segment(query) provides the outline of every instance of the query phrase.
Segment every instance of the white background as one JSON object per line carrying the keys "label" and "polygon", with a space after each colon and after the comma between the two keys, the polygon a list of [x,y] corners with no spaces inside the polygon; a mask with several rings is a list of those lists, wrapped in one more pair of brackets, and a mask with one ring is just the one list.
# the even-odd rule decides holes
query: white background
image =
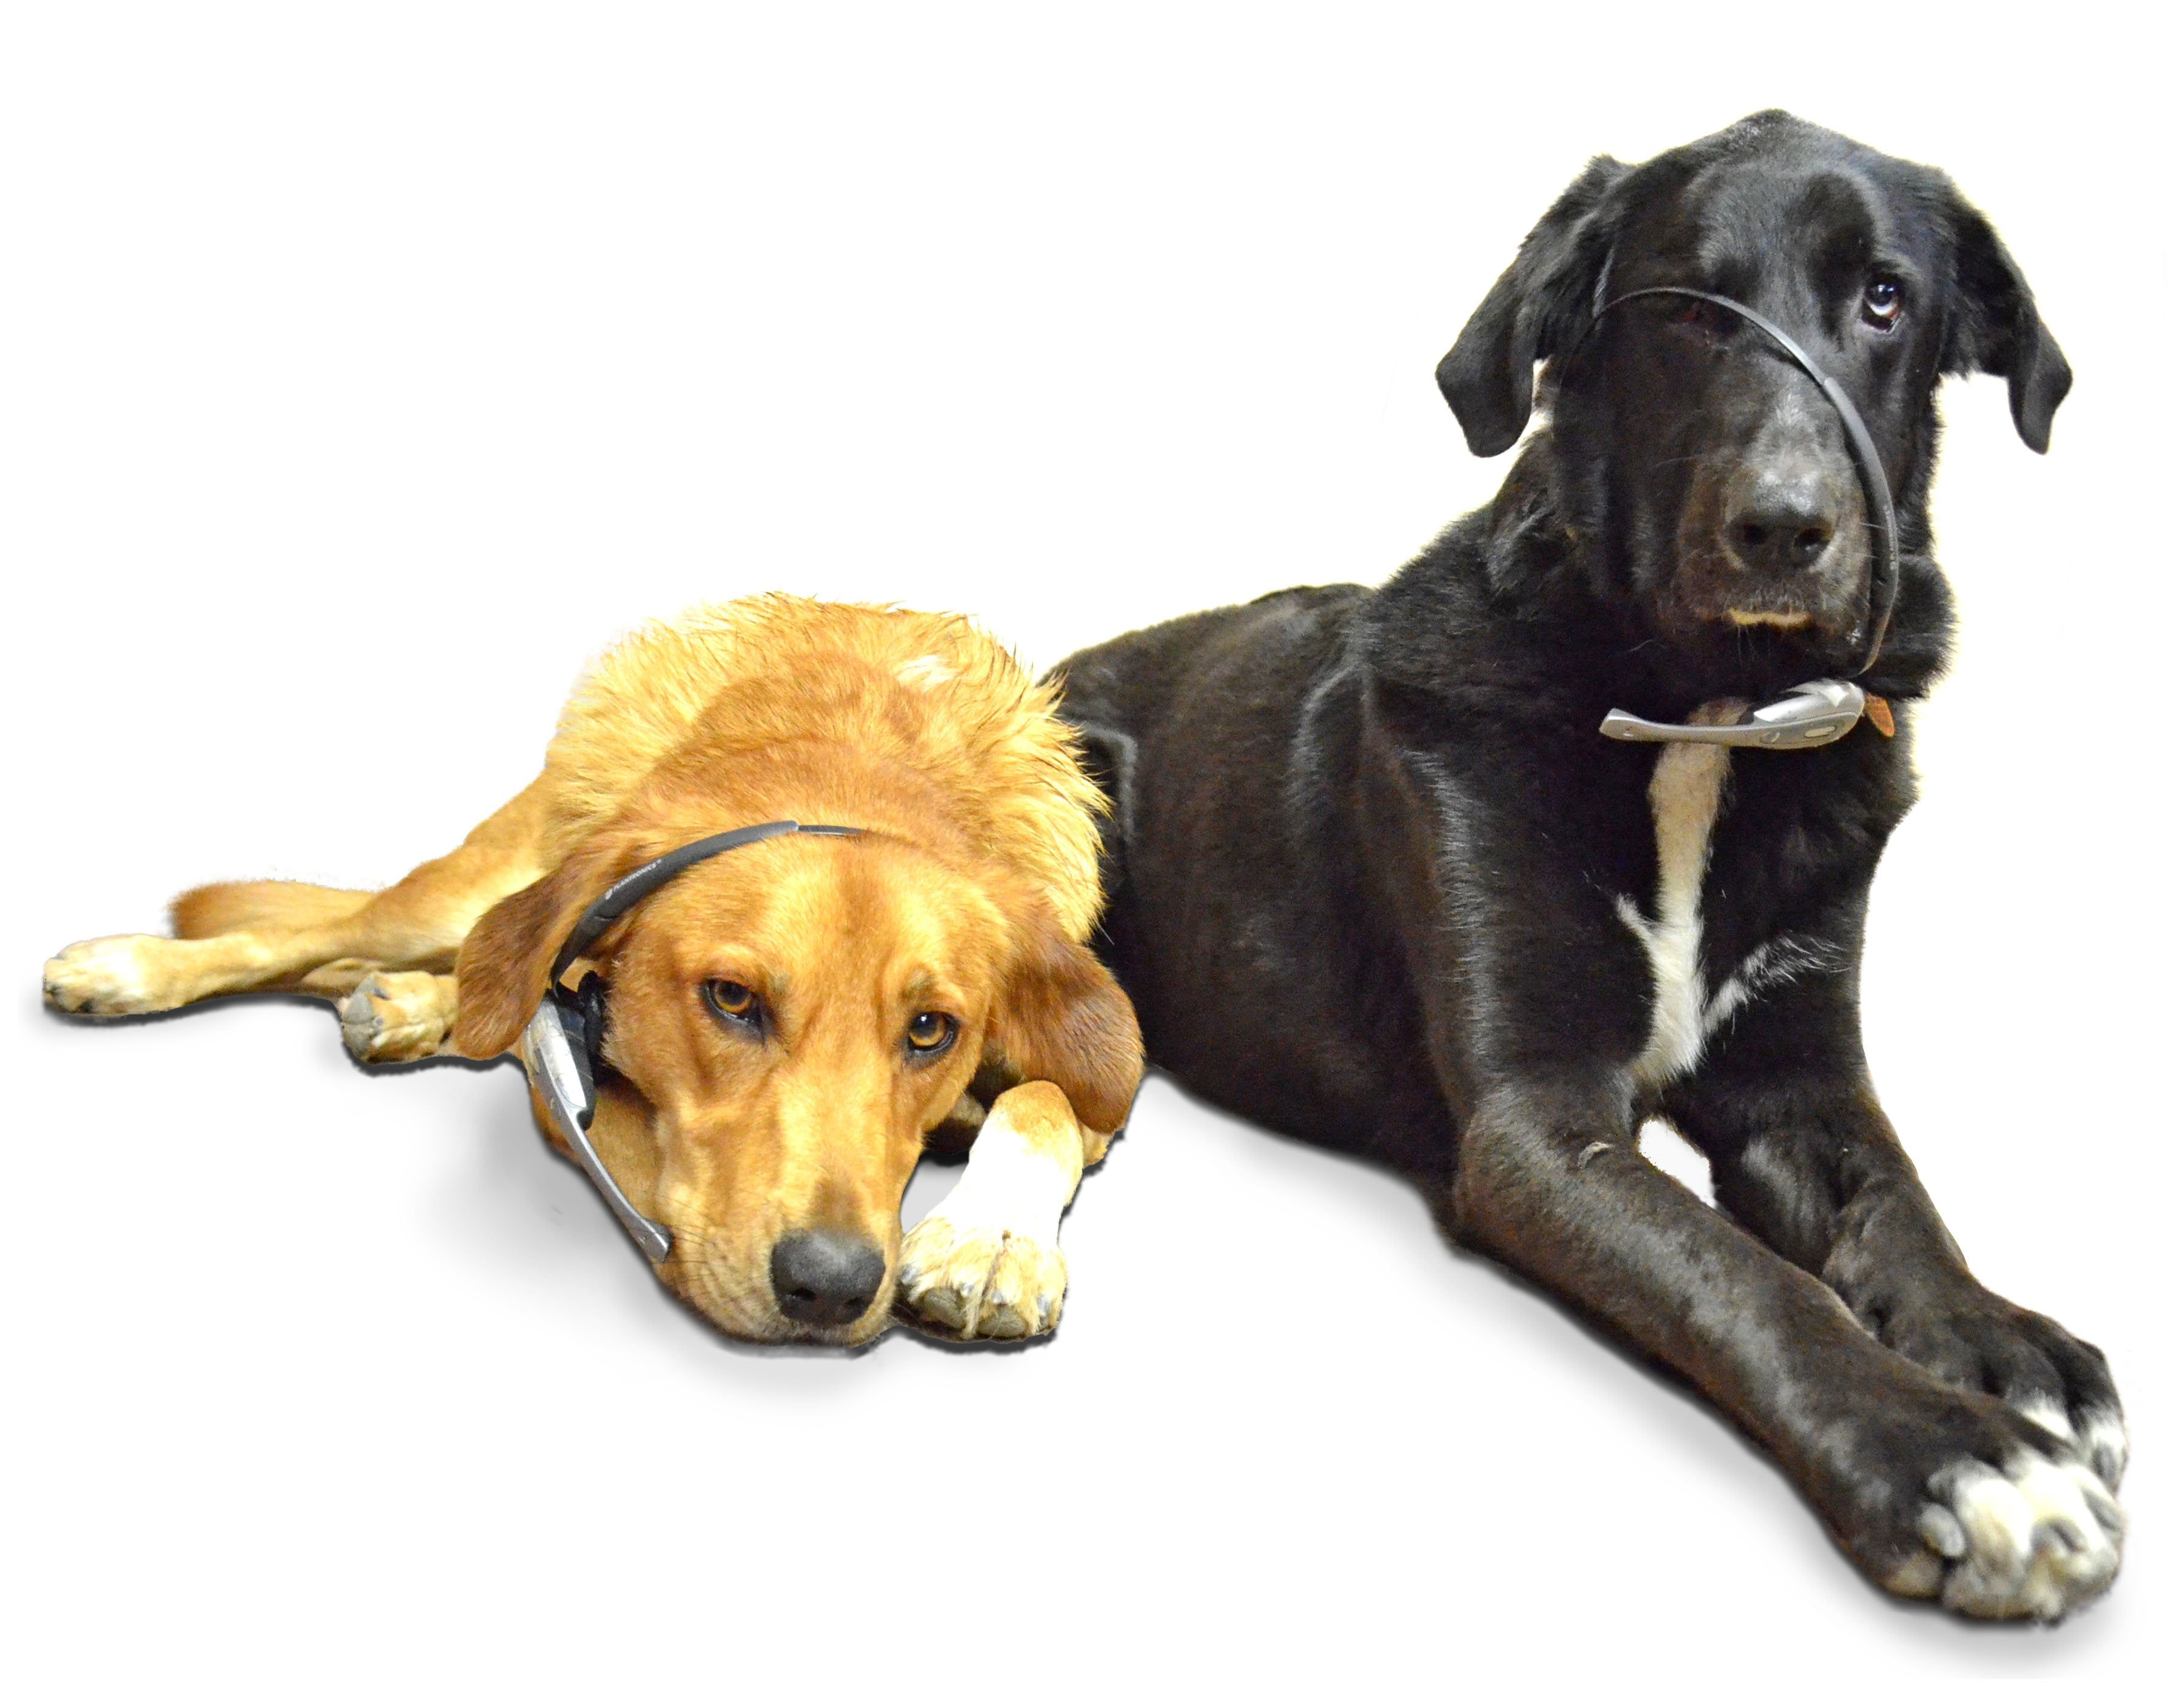
{"label": "white background", "polygon": [[[1493,1698],[1599,1668],[1612,1688],[1705,1673],[1877,1695],[1883,1680],[2022,1672],[2128,1680],[2160,1666],[2159,754],[2163,257],[2149,49],[2082,5],[1922,27],[1903,8],[1425,10],[1193,8],[468,7],[15,8],[0,40],[0,500],[9,719],[5,1027],[3,1681],[18,1700],[833,1701]],[[1468,455],[1429,372],[1522,234],[1591,152],[1639,158],[1770,104],[1947,168],[2001,226],[2079,376],[2044,461],[2021,449],[1998,381],[1951,386],[1937,522],[1966,620],[1958,672],[1924,719],[1926,792],[1876,891],[1866,1014],[1880,1090],[1979,1274],[2109,1349],[2134,1421],[2132,1553],[2107,1599],[2057,1631],[1972,1629],[1869,1589],[1772,1469],[1708,1413],[1485,1264],[1451,1255],[1404,1186],[1220,1118],[1157,1078],[1067,1223],[1073,1293],[1059,1339],[1019,1354],[954,1354],[897,1334],[861,1357],[760,1354],[720,1341],[662,1296],[585,1185],[533,1136],[515,1072],[358,1072],[327,1009],[261,1001],[133,1027],[65,1025],[39,1011],[38,963],[72,938],[160,926],[164,900],[191,882],[266,873],[376,885],[445,848],[528,778],[579,663],[618,630],[692,600],[773,588],[975,611],[1037,664],[1145,620],[1305,581],[1380,578],[1503,473]]]}

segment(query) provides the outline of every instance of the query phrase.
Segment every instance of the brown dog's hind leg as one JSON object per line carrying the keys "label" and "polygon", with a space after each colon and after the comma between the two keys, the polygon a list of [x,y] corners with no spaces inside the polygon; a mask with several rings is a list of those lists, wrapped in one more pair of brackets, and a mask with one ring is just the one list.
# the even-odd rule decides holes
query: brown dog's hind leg
{"label": "brown dog's hind leg", "polygon": [[255,881],[206,885],[189,891],[173,900],[170,911],[175,939],[203,939],[243,931],[266,933],[316,927],[353,916],[374,898],[375,891],[335,888],[284,881]]}
{"label": "brown dog's hind leg", "polygon": [[[129,1016],[163,1011],[212,997],[248,991],[299,990],[337,999],[351,992],[374,971],[449,972],[469,928],[490,907],[539,877],[546,797],[539,780],[476,828],[453,854],[426,863],[387,889],[372,894],[298,884],[254,883],[213,886],[189,891],[174,904],[177,937],[118,936],[75,943],[45,965],[46,1002],[65,1013]],[[454,1004],[449,989],[442,996],[444,1035],[449,1033]]]}

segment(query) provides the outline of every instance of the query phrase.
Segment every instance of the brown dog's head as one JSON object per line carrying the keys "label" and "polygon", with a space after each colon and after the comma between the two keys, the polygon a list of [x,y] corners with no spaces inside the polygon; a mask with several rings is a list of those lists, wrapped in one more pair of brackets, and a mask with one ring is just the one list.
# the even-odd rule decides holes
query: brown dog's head
{"label": "brown dog's head", "polygon": [[[1105,1132],[1121,1125],[1141,1071],[1141,1046],[1132,1008],[1096,958],[1065,936],[1043,897],[1006,870],[878,832],[850,839],[789,836],[739,849],[689,869],[637,907],[590,951],[608,988],[604,1067],[592,1137],[635,1205],[672,1232],[672,1250],[657,1270],[672,1288],[725,1331],[753,1339],[856,1344],[886,1326],[901,1240],[900,1205],[927,1133],[955,1106],[984,1057],[1062,1088],[1083,1124]],[[498,904],[471,931],[459,955],[458,1050],[483,1058],[511,1049],[542,998],[550,962],[580,915],[609,884],[642,863],[703,834],[622,822],[595,834],[549,876]]]}

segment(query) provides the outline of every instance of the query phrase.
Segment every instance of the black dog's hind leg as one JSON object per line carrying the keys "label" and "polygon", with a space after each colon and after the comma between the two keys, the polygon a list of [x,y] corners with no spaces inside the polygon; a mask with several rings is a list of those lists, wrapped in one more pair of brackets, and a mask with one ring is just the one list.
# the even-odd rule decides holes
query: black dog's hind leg
{"label": "black dog's hind leg", "polygon": [[2046,1317],[2020,1308],[1987,1289],[1971,1274],[1877,1101],[1864,1069],[1852,977],[1839,971],[1816,971],[1746,1005],[1692,1080],[1666,1099],[1666,1113],[1708,1157],[1719,1202],[1777,1252],[1825,1282],[1881,1341],[1947,1382],[2001,1398],[2078,1450],[2109,1487],[2120,1482],[2126,1441],[2118,1395],[2103,1355]]}

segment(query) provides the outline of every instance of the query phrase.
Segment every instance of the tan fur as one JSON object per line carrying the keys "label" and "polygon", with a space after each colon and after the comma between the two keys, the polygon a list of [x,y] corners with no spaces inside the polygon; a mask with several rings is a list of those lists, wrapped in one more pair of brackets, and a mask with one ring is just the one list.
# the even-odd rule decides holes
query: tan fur
{"label": "tan fur", "polygon": [[[1045,688],[964,619],[773,596],[698,609],[637,631],[601,658],[572,694],[539,777],[448,854],[375,896],[294,884],[214,885],[175,903],[176,939],[107,938],[75,945],[46,966],[48,1000],[71,1012],[142,1014],[239,989],[298,989],[339,999],[348,1044],[365,1060],[406,1060],[444,1048],[483,1058],[512,1048],[543,994],[550,960],[579,915],[614,880],[658,854],[724,829],[784,817],[863,827],[859,839],[782,838],[694,866],[640,906],[591,951],[610,987],[609,1065],[592,1136],[631,1199],[678,1235],[662,1277],[725,1329],[764,1339],[800,1335],[777,1311],[766,1266],[781,1233],[817,1225],[875,1240],[890,1259],[879,1298],[859,1323],[810,1338],[863,1340],[884,1327],[895,1281],[901,1199],[926,1132],[960,1102],[981,1060],[1065,1100],[1097,1147],[1122,1120],[1142,1067],[1131,1008],[1083,943],[1101,907],[1094,812],[1101,804]],[[718,1018],[703,993],[717,979],[757,991],[773,1022],[760,1035]],[[954,1015],[957,1041],[933,1060],[903,1049],[903,1030],[922,1011]]]}
{"label": "tan fur", "polygon": [[175,938],[203,939],[246,930],[277,930],[319,925],[351,916],[371,899],[371,891],[326,887],[296,882],[268,881],[211,885],[190,891],[174,899],[170,910]]}
{"label": "tan fur", "polygon": [[1055,689],[1032,681],[1002,647],[961,617],[819,602],[779,594],[696,609],[636,631],[597,662],[571,696],[549,753],[552,831],[570,843],[617,813],[634,790],[659,769],[689,754],[701,765],[760,758],[778,747],[842,743],[861,761],[903,767],[938,780],[946,812],[957,831],[1003,859],[1041,891],[1071,941],[1086,938],[1102,906],[1092,816],[1104,803],[1076,763],[1074,738],[1054,716]]}

